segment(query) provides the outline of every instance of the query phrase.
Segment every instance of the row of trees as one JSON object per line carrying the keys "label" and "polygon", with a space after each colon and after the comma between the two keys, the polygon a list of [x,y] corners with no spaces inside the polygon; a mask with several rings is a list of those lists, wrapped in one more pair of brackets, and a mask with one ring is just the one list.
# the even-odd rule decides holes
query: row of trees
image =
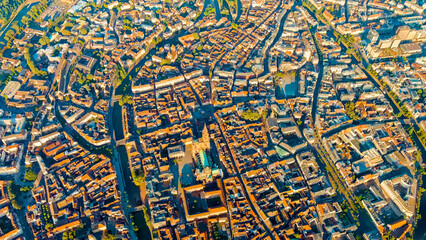
{"label": "row of trees", "polygon": [[334,31],[334,35],[336,36],[338,40],[336,41],[340,44],[341,42],[347,49],[346,53],[349,55],[354,55],[357,60],[360,61],[361,61],[361,55],[357,49],[355,49],[354,45],[353,45],[355,41],[354,36],[349,34],[343,35],[342,35],[336,31]]}
{"label": "row of trees", "polygon": [[[38,4],[33,6],[28,13],[19,20],[12,23],[11,29],[8,30],[5,34],[4,38],[7,42],[7,46],[9,49],[12,45],[12,41],[15,37],[16,35],[20,34],[23,30],[30,22],[34,20],[47,8],[48,0],[41,0]],[[3,41],[2,44],[4,44]]]}
{"label": "row of trees", "polygon": [[411,113],[407,108],[405,104],[398,100],[397,103],[400,106],[402,111],[399,112],[397,116],[399,118],[403,116],[405,116],[407,118],[412,118],[412,114]]}
{"label": "row of trees", "polygon": [[126,74],[127,75],[125,70],[119,65],[117,65],[117,68],[115,72],[114,81],[113,83],[115,87],[116,87],[122,83],[122,81],[126,78]]}
{"label": "row of trees", "polygon": [[[391,90],[388,89],[388,92],[389,94],[394,100],[400,108],[402,110],[398,113],[397,117],[400,118],[403,116],[405,116],[407,118],[412,118],[412,114],[411,113],[407,108],[404,103],[400,101],[396,93]],[[383,80],[380,81],[383,82]]]}
{"label": "row of trees", "polygon": [[15,35],[20,33],[21,31],[22,33],[22,28],[19,26],[17,21],[14,21],[11,26],[9,30],[5,33],[4,39],[7,41],[8,41],[14,38]]}
{"label": "row of trees", "polygon": [[321,21],[322,19],[322,22],[327,22],[327,21],[323,15],[323,13],[322,13],[324,8],[318,9],[311,3],[310,2],[305,0],[302,5],[308,10],[315,14]]}
{"label": "row of trees", "polygon": [[133,229],[134,232],[138,232],[139,231],[139,227],[135,224],[135,219],[133,214],[131,212],[130,217],[132,221],[132,225]]}
{"label": "row of trees", "polygon": [[42,205],[42,212],[41,210],[43,217],[43,221],[44,219],[45,226],[44,226],[47,231],[53,229],[53,223],[52,219],[48,205]]}
{"label": "row of trees", "polygon": [[162,42],[163,41],[162,37],[158,36],[158,37],[152,39],[152,41],[149,48],[152,48],[156,45]]}
{"label": "row of trees", "polygon": [[39,70],[35,65],[30,55],[30,51],[29,47],[25,47],[24,52],[24,58],[26,59],[28,67],[30,68],[31,72],[32,72],[36,75],[42,76],[46,76],[47,74],[47,72],[45,71]]}
{"label": "row of trees", "polygon": [[16,11],[20,5],[25,1],[23,0],[1,0],[0,3],[0,19],[4,21],[6,21],[10,18],[12,13]]}
{"label": "row of trees", "polygon": [[[403,116],[404,116],[407,118],[411,118],[413,117],[411,113],[403,102],[401,102],[397,94],[389,88],[389,86],[385,83],[383,79],[378,79],[378,83],[379,82],[381,86],[383,86],[390,96],[391,96],[395,103],[399,106],[401,111],[398,113],[397,117],[400,118]],[[371,69],[371,65],[367,67],[367,71],[374,77],[377,78],[377,72]]]}
{"label": "row of trees", "polygon": [[219,227],[218,223],[214,223],[216,224],[213,224],[212,229],[212,235],[214,240],[223,240],[228,239],[227,235],[223,233],[219,230]]}
{"label": "row of trees", "polygon": [[426,134],[422,129],[418,129],[420,130],[416,131],[416,133],[420,141],[425,145],[426,145]]}
{"label": "row of trees", "polygon": [[[426,145],[426,133],[421,129],[420,128],[417,132],[412,125],[406,128],[405,129],[409,135],[413,140],[413,141],[416,146],[416,142],[414,140],[413,135],[417,135],[418,138],[422,144]],[[418,145],[417,147],[419,147]]]}
{"label": "row of trees", "polygon": [[372,69],[372,65],[370,63],[367,68],[367,70],[370,74],[376,78],[377,78],[378,74],[375,70]]}
{"label": "row of trees", "polygon": [[348,190],[346,186],[344,186],[343,180],[340,179],[339,172],[333,163],[328,158],[326,150],[319,144],[318,151],[320,161],[325,165],[328,179],[329,179],[332,186],[335,191],[343,195],[347,202],[347,207],[354,221],[359,225],[358,219],[356,215],[359,213],[359,209],[362,208],[359,199],[353,199],[353,194]]}
{"label": "row of trees", "polygon": [[18,210],[21,209],[22,209],[22,207],[18,202],[17,198],[17,194],[19,193],[17,190],[18,186],[12,181],[9,181],[8,184],[7,188],[8,192],[9,200],[11,201],[12,205],[13,208]]}
{"label": "row of trees", "polygon": [[12,80],[13,76],[18,75],[16,74],[4,72],[2,73],[0,73],[0,87],[3,87],[1,86],[6,85]]}
{"label": "row of trees", "polygon": [[40,4],[35,5],[32,7],[31,8],[27,15],[23,17],[21,21],[24,25],[28,25],[29,23],[30,22],[34,20],[40,16],[42,12],[44,12],[47,8],[48,4],[48,0],[42,0],[38,3]]}
{"label": "row of trees", "polygon": [[151,218],[150,214],[146,206],[143,206],[143,210],[145,222],[146,222],[147,226],[151,228],[152,227]]}

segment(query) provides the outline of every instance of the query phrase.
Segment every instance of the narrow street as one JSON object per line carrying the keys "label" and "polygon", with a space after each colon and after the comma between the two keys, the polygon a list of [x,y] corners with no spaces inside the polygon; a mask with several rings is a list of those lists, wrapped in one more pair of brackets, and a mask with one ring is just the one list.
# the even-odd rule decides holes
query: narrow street
{"label": "narrow street", "polygon": [[[247,186],[246,186],[238,169],[234,158],[231,152],[229,152],[229,155],[232,161],[233,166],[236,172],[236,176],[237,176],[239,180],[241,185],[242,185],[245,197],[248,201],[252,210],[255,212],[258,218],[261,222],[263,226],[263,227],[267,232],[269,236],[271,239],[275,239],[275,238],[271,231],[267,226],[257,209],[258,208],[255,208],[253,203],[249,196],[249,194],[247,190]],[[223,131],[222,126],[219,119],[216,118],[216,122],[218,125],[223,139],[225,140],[227,148],[231,151],[230,149],[228,140]]]}

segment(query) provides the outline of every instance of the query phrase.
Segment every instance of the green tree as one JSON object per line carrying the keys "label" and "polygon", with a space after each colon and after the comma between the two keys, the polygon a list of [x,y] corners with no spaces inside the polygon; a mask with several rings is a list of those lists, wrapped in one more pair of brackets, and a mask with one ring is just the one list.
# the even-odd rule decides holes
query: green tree
{"label": "green tree", "polygon": [[43,46],[48,45],[50,43],[50,39],[47,37],[45,36],[39,39],[39,43]]}
{"label": "green tree", "polygon": [[25,173],[25,180],[32,182],[36,180],[37,178],[37,174],[31,169],[27,169],[27,171]]}
{"label": "green tree", "polygon": [[15,32],[11,29],[7,31],[4,38],[8,41],[9,40],[15,35]]}
{"label": "green tree", "polygon": [[102,239],[103,240],[116,240],[117,238],[117,236],[109,233],[105,235]]}
{"label": "green tree", "polygon": [[30,55],[29,50],[29,46],[24,48],[24,58],[26,59],[27,63],[27,64],[30,69],[35,75],[39,75],[43,76],[47,75],[47,72],[43,71],[40,70],[36,68],[34,63]]}
{"label": "green tree", "polygon": [[131,96],[129,95],[123,95],[125,96],[121,96],[121,98],[119,100],[119,105],[122,106],[126,104],[132,104],[133,102],[133,100]]}
{"label": "green tree", "polygon": [[48,223],[45,225],[45,229],[48,231],[52,229],[53,229],[53,224],[52,223]]}
{"label": "green tree", "polygon": [[166,59],[162,59],[160,63],[161,66],[166,65],[168,65],[172,62],[170,60]]}
{"label": "green tree", "polygon": [[145,177],[143,171],[140,169],[136,169],[131,172],[133,181],[136,186],[140,186],[145,180]]}
{"label": "green tree", "polygon": [[18,210],[22,209],[22,206],[15,200],[17,199],[14,199],[11,201],[12,205],[13,208]]}
{"label": "green tree", "polygon": [[229,10],[225,9],[224,9],[220,12],[222,16],[223,14],[224,16],[229,15]]}
{"label": "green tree", "polygon": [[353,120],[360,120],[361,118],[357,112],[356,114],[356,111],[355,106],[353,102],[350,102],[346,104],[345,105],[346,114],[349,115],[347,116]]}
{"label": "green tree", "polygon": [[215,223],[212,227],[212,231],[213,239],[216,240],[225,240],[227,239],[227,235],[223,233],[219,230],[219,226],[218,223]]}
{"label": "green tree", "polygon": [[88,32],[85,28],[81,28],[80,31],[81,36],[82,35],[86,35]]}
{"label": "green tree", "polygon": [[12,206],[13,208],[18,210],[22,208],[20,204],[17,201],[16,197],[19,192],[17,190],[21,188],[15,184],[14,181],[9,181],[8,184],[7,188],[8,192],[8,196],[12,204]]}
{"label": "green tree", "polygon": [[8,0],[2,0],[0,3],[0,19],[4,21],[5,21],[9,20],[12,15],[24,1],[25,0],[16,0],[10,1],[12,0],[6,1]]}
{"label": "green tree", "polygon": [[61,35],[67,36],[71,35],[71,32],[69,30],[64,29],[64,31],[63,29],[61,33],[63,34]]}
{"label": "green tree", "polygon": [[192,34],[193,38],[196,40],[200,39],[199,38],[199,34],[195,32],[193,33]]}
{"label": "green tree", "polygon": [[249,109],[245,111],[241,114],[241,116],[240,117],[245,120],[250,121],[257,121],[260,117],[260,113],[258,111]]}
{"label": "green tree", "polygon": [[[68,237],[70,240],[74,239],[76,234],[75,235],[75,231],[71,231],[68,233]],[[80,227],[81,226],[77,227],[80,228]]]}
{"label": "green tree", "polygon": [[151,217],[149,213],[148,208],[145,206],[142,207],[144,214],[144,218],[146,223],[150,228],[152,224],[151,221]]}

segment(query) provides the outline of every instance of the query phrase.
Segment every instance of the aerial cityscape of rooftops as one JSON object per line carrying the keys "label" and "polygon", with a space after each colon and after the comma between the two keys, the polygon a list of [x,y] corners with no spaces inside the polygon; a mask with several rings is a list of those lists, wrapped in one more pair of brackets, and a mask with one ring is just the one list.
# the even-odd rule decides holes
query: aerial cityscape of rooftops
{"label": "aerial cityscape of rooftops", "polygon": [[108,240],[123,239],[158,240],[293,239],[332,240],[426,239],[426,140],[426,0],[0,0],[0,240],[35,239],[75,239]]}

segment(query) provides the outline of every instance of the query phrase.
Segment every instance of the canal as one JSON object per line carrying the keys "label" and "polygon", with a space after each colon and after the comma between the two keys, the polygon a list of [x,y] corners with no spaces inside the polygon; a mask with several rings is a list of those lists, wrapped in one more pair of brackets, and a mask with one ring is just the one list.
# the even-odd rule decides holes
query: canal
{"label": "canal", "polygon": [[135,224],[138,226],[138,231],[134,233],[137,235],[137,236],[139,240],[152,240],[151,230],[150,229],[147,225],[144,217],[144,213],[143,211],[140,211],[132,213],[133,215]]}
{"label": "canal", "polygon": [[[117,151],[119,156],[121,168],[121,172],[123,176],[125,184],[125,195],[127,195],[128,205],[132,207],[140,206],[142,203],[140,195],[140,189],[133,182],[131,178],[131,174],[126,148],[125,146],[118,146]],[[145,220],[143,211],[138,211],[130,213],[133,215],[133,223],[137,228],[138,231],[134,231],[136,235],[139,240],[151,240],[152,238],[151,231],[147,224]]]}
{"label": "canal", "polygon": [[117,147],[117,151],[119,155],[121,165],[122,169],[121,168],[122,172],[125,183],[125,190],[127,195],[128,203],[131,207],[135,207],[140,205],[141,203],[140,195],[140,191],[138,187],[133,183],[131,176],[131,171],[129,166],[127,152],[126,153],[126,148],[124,145],[122,146]]}
{"label": "canal", "polygon": [[[423,217],[419,220],[418,221],[414,231],[413,238],[415,240],[422,240],[426,239],[426,193],[425,193],[421,196],[419,210],[418,214],[419,214]],[[426,159],[426,151],[422,146],[420,141],[417,136],[417,135],[413,134],[413,139],[416,144],[417,145],[421,153],[423,160],[422,162],[424,163]],[[421,186],[422,188],[426,189],[426,175],[424,175],[423,178],[423,183]]]}
{"label": "canal", "polygon": [[124,138],[124,132],[122,122],[122,107],[117,103],[116,101],[113,107],[113,125],[115,136],[116,141],[118,141]]}
{"label": "canal", "polygon": [[[142,205],[140,194],[140,190],[133,182],[131,177],[131,173],[128,156],[126,150],[126,146],[122,145],[117,147],[117,151],[119,159],[119,165],[121,169],[117,169],[117,171],[120,171],[123,177],[124,181],[124,188],[125,192],[121,194],[126,195],[127,203],[130,207],[134,207]],[[137,238],[141,240],[151,240],[151,232],[145,221],[143,211],[139,211],[137,212],[132,212],[133,218],[133,224],[137,227],[138,231],[135,231]],[[114,132],[116,140],[121,140],[124,138],[124,134],[122,126],[122,120],[123,122],[121,111],[122,107],[116,102],[113,107],[113,122]],[[127,84],[131,83],[130,80]]]}

